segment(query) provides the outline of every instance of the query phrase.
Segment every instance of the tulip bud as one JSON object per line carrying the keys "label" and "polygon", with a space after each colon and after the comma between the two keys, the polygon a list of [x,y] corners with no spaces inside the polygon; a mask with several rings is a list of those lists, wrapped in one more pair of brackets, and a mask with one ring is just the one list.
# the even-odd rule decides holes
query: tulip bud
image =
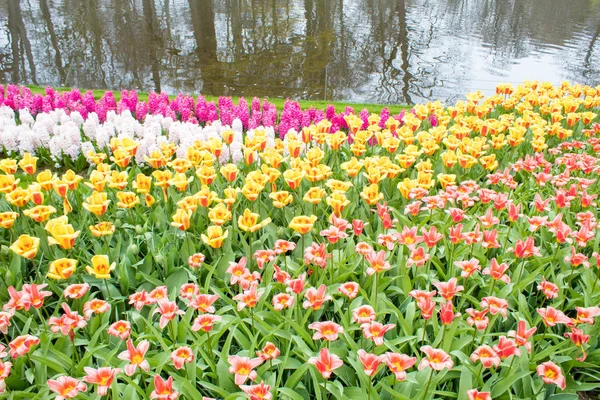
{"label": "tulip bud", "polygon": [[123,223],[122,222],[120,219],[116,219],[114,223],[115,228],[121,228]]}
{"label": "tulip bud", "polygon": [[135,226],[135,228],[136,234],[140,235],[144,233],[144,231],[143,227],[138,224],[138,225]]}
{"label": "tulip bud", "polygon": [[286,231],[283,227],[279,227],[277,230],[277,237],[282,238],[282,237],[286,237]]}
{"label": "tulip bud", "polygon": [[135,256],[137,256],[139,252],[139,249],[137,245],[133,244],[129,246],[128,251],[130,253],[134,255]]}
{"label": "tulip bud", "polygon": [[165,263],[165,259],[164,255],[160,254],[156,254],[158,255],[154,256],[154,259],[157,264],[163,265]]}
{"label": "tulip bud", "polygon": [[10,252],[10,248],[7,246],[6,245],[2,245],[0,251],[0,255],[1,253],[2,257],[6,257],[9,256]]}

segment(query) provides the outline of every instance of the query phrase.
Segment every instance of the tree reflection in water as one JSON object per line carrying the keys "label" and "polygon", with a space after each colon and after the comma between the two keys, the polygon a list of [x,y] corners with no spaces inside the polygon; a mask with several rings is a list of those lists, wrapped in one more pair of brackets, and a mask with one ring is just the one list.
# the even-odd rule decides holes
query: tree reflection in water
{"label": "tree reflection in water", "polygon": [[266,96],[394,103],[409,103],[431,99],[454,101],[468,91],[481,89],[489,93],[497,83],[504,81],[517,82],[527,79],[551,80],[555,83],[565,79],[592,85],[600,83],[600,8],[594,0],[331,0],[47,0],[30,1],[8,0],[0,4],[0,80],[7,82],[118,89],[125,88],[173,92],[181,91],[219,95]]}

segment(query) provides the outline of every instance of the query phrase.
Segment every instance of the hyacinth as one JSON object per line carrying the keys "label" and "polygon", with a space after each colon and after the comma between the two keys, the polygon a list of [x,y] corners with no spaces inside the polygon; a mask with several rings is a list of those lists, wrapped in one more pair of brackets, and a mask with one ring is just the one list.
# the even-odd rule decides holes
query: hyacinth
{"label": "hyacinth", "polygon": [[9,398],[30,398],[32,393],[51,398],[131,397],[165,399],[228,398],[394,398],[553,398],[595,387],[600,363],[596,330],[600,312],[597,196],[600,170],[600,89],[578,85],[529,82],[517,87],[502,84],[494,96],[471,93],[454,105],[420,104],[395,115],[328,106],[323,111],[288,100],[280,111],[268,100],[220,98],[214,103],[201,96],[152,94],[143,102],[135,91],[107,92],[97,100],[91,92],[46,90],[44,95],[13,85],[0,89],[0,333],[0,393]]}

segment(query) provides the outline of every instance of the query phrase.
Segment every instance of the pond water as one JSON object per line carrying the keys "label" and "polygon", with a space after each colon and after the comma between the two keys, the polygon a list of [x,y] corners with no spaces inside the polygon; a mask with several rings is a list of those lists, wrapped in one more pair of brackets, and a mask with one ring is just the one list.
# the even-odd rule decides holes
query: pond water
{"label": "pond water", "polygon": [[163,0],[1,0],[0,5],[0,82],[120,89],[125,88],[213,95],[235,95],[358,102],[407,103],[438,99],[448,103],[464,97],[466,92],[480,89],[488,95],[499,82],[519,83],[527,79],[558,83],[564,80],[593,85],[600,84],[600,0]]}

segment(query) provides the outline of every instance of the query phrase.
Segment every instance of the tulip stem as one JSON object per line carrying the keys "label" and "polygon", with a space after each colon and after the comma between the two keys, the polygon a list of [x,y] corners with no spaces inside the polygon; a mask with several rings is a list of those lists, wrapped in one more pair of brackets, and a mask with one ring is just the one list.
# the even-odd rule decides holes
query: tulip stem
{"label": "tulip stem", "polygon": [[424,340],[426,332],[428,321],[428,319],[425,319],[425,323],[423,328],[423,332],[421,340],[421,342],[424,342]]}
{"label": "tulip stem", "polygon": [[249,247],[248,253],[248,257],[247,262],[248,268],[249,270],[252,268],[250,268],[252,264],[252,235],[250,231],[248,234],[248,249]]}
{"label": "tulip stem", "polygon": [[600,274],[597,274],[596,279],[595,279],[593,287],[591,292],[593,296],[593,292],[594,293],[597,286],[598,280],[599,282]]}
{"label": "tulip stem", "polygon": [[171,335],[172,340],[172,344],[175,345],[177,340],[177,335],[175,329],[175,320],[171,320],[169,324],[169,327]]}
{"label": "tulip stem", "polygon": [[493,292],[495,287],[496,279],[495,280],[492,276],[492,280],[490,289],[489,294],[490,296],[494,296],[494,292]]}
{"label": "tulip stem", "polygon": [[108,281],[107,279],[103,279],[105,284],[106,291],[107,291],[106,295],[106,299],[107,301],[110,300],[110,294],[109,290]]}
{"label": "tulip stem", "polygon": [[483,379],[483,373],[484,367],[483,363],[481,363],[480,372],[479,370],[478,379],[476,380],[481,381],[482,384],[484,384]]}
{"label": "tulip stem", "polygon": [[428,390],[430,386],[433,375],[434,369],[430,367],[431,372],[430,373],[427,383],[427,384],[424,391],[423,392],[424,394],[423,399],[425,399],[428,393]]}
{"label": "tulip stem", "polygon": [[515,355],[513,355],[513,357],[509,366],[506,376],[510,376],[510,374],[512,370],[513,365],[515,361],[515,359],[518,357]]}
{"label": "tulip stem", "polygon": [[475,324],[473,326],[473,331],[471,343],[471,352],[475,350],[474,345],[475,345],[475,341],[477,330],[477,328]]}
{"label": "tulip stem", "polygon": [[542,391],[544,387],[545,384],[542,381],[542,383],[539,390],[533,395],[532,399],[536,399]]}
{"label": "tulip stem", "polygon": [[379,275],[380,274],[376,272],[375,275],[375,287],[373,303],[373,307],[376,313],[377,310],[377,300]]}
{"label": "tulip stem", "polygon": [[571,263],[571,270],[569,279],[567,287],[567,289],[571,287],[572,279],[573,281],[574,270],[575,268],[573,263]]}
{"label": "tulip stem", "polygon": [[440,348],[444,349],[443,343],[444,345],[444,340],[446,332],[448,325],[444,324],[443,329],[441,340],[440,343]]}
{"label": "tulip stem", "polygon": [[520,267],[519,273],[515,282],[515,284],[519,284],[520,282],[521,277],[525,268],[525,257],[523,257],[522,260],[521,265],[521,269]]}
{"label": "tulip stem", "polygon": [[36,311],[42,323],[44,328],[44,332],[48,331],[47,330],[46,321],[42,314],[40,308],[36,308]]}

